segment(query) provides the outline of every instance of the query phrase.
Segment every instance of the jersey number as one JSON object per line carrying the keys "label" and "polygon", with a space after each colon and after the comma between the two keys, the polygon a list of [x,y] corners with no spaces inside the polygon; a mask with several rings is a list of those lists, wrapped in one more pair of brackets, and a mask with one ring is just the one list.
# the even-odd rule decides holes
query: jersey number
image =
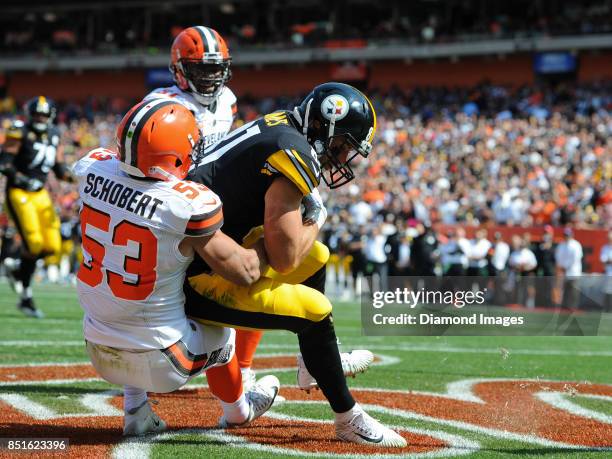
{"label": "jersey number", "polygon": [[40,166],[42,171],[46,173],[54,166],[56,158],[56,147],[53,145],[47,145],[43,143],[39,142],[33,142],[33,148],[36,153],[34,158],[29,166],[32,169],[36,167]]}
{"label": "jersey number", "polygon": [[[126,220],[123,220],[113,228],[112,243],[116,246],[127,247],[129,240],[138,243],[138,257],[125,256],[123,266],[126,273],[136,275],[138,279],[134,282],[129,282],[123,276],[108,269],[104,269],[109,287],[115,296],[122,299],[139,301],[146,299],[154,290],[156,278],[157,254],[157,239],[149,228],[137,225]],[[78,278],[87,285],[94,287],[100,285],[104,278],[102,264],[105,254],[105,246],[86,234],[87,224],[105,232],[110,232],[110,215],[83,204],[81,214],[82,246],[92,258],[88,261],[83,261],[78,273]]]}

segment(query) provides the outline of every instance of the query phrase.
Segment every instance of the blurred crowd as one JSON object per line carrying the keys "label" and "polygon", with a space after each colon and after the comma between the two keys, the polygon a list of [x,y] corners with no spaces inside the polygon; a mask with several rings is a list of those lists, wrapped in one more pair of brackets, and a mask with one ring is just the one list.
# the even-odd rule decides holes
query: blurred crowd
{"label": "blurred crowd", "polygon": [[12,5],[0,15],[1,36],[0,51],[8,54],[28,52],[46,55],[77,52],[84,54],[140,50],[151,53],[159,53],[180,30],[195,23],[212,24],[227,40],[233,50],[250,47],[351,46],[365,46],[368,41],[386,41],[410,43],[434,43],[544,36],[612,33],[612,0],[563,1],[545,0],[536,2],[521,0],[510,2],[490,2],[486,0],[454,0],[443,2],[404,2],[397,0],[376,3],[351,0],[330,3],[321,1],[301,2],[268,0],[264,9],[256,0],[236,2],[207,2],[185,0],[174,6],[171,2],[109,2],[104,9],[86,3],[62,5],[61,0],[56,7],[33,9],[27,5]]}
{"label": "blurred crowd", "polygon": [[[612,81],[591,84],[510,88],[484,83],[471,88],[424,88],[407,91],[369,92],[378,114],[377,138],[372,154],[355,165],[356,180],[332,192],[323,186],[322,190],[330,216],[325,231],[325,239],[347,273],[354,269],[365,271],[360,261],[349,267],[349,260],[364,260],[383,277],[399,267],[428,266],[435,275],[447,272],[443,243],[462,236],[437,233],[432,229],[440,225],[543,227],[547,225],[607,229],[612,228]],[[133,101],[93,99],[84,104],[61,103],[58,119],[67,162],[71,163],[96,146],[114,148],[116,124]],[[302,95],[294,98],[254,99],[247,96],[239,98],[237,126],[276,109],[292,108]],[[49,188],[65,220],[74,220],[77,194],[72,186],[50,178]],[[0,105],[0,122],[4,125],[17,115],[17,104],[6,98]],[[429,263],[424,263],[422,252],[430,249],[416,243],[435,240]],[[492,262],[491,245],[485,251],[487,268]],[[550,272],[541,261],[533,269]],[[511,266],[512,257],[509,253],[506,265]],[[514,247],[516,241],[504,241]],[[553,255],[545,257],[552,264]],[[521,247],[532,247],[523,241]]]}

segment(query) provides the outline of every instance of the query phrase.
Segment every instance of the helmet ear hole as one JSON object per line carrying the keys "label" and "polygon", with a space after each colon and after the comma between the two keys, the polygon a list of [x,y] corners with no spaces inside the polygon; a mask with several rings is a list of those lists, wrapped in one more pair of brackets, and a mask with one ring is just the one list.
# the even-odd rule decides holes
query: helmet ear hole
{"label": "helmet ear hole", "polygon": [[178,157],[175,162],[175,167],[179,168],[183,164],[181,160]]}

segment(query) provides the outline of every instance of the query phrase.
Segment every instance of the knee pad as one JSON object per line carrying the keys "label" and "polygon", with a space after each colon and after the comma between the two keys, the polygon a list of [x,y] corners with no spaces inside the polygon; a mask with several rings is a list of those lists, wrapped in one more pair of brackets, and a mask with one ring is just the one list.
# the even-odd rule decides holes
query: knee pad
{"label": "knee pad", "polygon": [[299,296],[299,297],[304,308],[304,317],[311,322],[320,322],[330,315],[332,311],[332,305],[328,298],[318,291],[311,288],[299,285],[302,291]]}
{"label": "knee pad", "polygon": [[198,323],[195,324],[197,331],[201,336],[202,349],[199,350],[201,354],[207,354],[211,358],[214,354],[218,354],[216,360],[212,366],[218,366],[226,364],[230,361],[234,354],[235,350],[235,339],[236,331],[232,328],[214,326]]}

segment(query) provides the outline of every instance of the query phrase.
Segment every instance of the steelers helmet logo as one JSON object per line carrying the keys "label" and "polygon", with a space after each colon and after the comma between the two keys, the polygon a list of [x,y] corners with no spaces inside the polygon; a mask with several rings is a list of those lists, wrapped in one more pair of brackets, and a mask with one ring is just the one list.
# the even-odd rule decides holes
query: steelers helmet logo
{"label": "steelers helmet logo", "polygon": [[349,110],[349,104],[346,98],[341,95],[333,94],[326,97],[323,101],[321,105],[321,110],[322,114],[326,119],[331,120],[334,116],[336,120],[341,120],[348,114]]}

